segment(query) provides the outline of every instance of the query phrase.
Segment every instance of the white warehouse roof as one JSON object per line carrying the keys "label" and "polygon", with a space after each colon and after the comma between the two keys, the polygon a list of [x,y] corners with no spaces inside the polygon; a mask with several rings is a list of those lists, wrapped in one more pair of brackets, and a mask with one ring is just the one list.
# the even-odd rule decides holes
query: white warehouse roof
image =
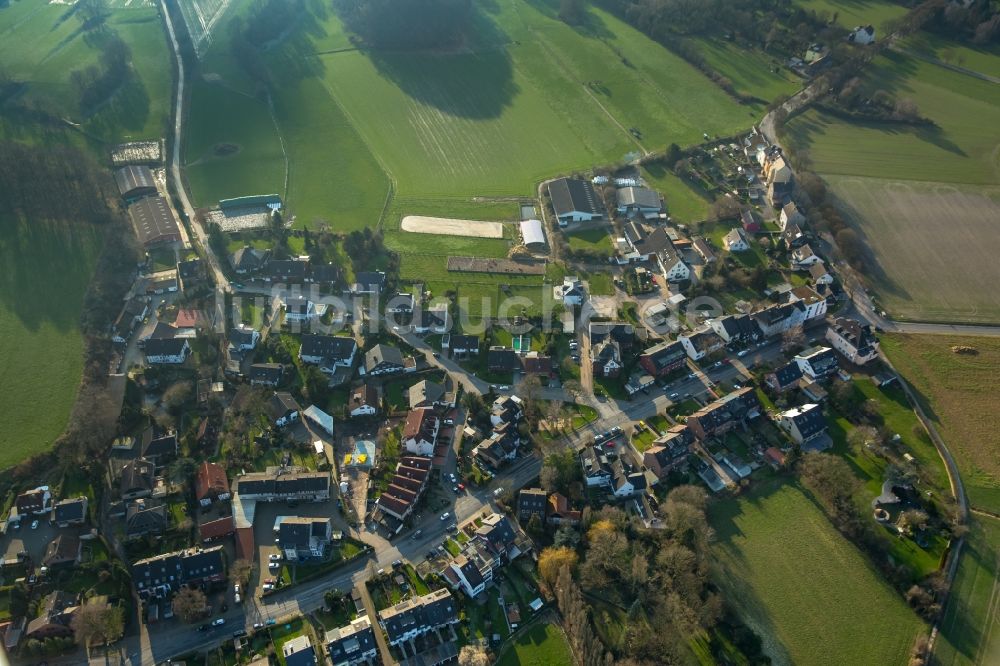
{"label": "white warehouse roof", "polygon": [[542,224],[539,220],[535,219],[521,221],[520,226],[521,235],[526,246],[537,245],[545,245],[545,236],[543,231]]}

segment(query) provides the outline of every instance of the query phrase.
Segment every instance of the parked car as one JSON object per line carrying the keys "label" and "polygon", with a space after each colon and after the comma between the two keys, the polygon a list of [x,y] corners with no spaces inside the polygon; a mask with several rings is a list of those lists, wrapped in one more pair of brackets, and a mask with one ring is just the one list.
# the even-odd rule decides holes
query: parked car
{"label": "parked car", "polygon": [[221,626],[225,624],[225,619],[220,617],[212,621],[212,626]]}
{"label": "parked car", "polygon": [[450,512],[445,512],[445,513],[441,515],[439,519],[442,521],[444,521],[450,518]]}
{"label": "parked car", "polygon": [[679,393],[675,392],[674,392],[669,395],[670,400],[676,400],[680,397]]}
{"label": "parked car", "polygon": [[280,569],[281,564],[277,561],[271,561],[268,565],[269,570],[275,570]]}
{"label": "parked car", "polygon": [[457,532],[457,529],[458,531],[457,524],[452,523],[454,524],[449,525],[446,529],[447,532],[452,533]]}
{"label": "parked car", "polygon": [[33,530],[37,529],[39,525],[39,521],[37,519],[32,522],[30,527]]}
{"label": "parked car", "polygon": [[742,350],[737,353],[737,356],[741,358],[745,356],[749,353],[749,350]]}
{"label": "parked car", "polygon": [[269,561],[272,562],[276,562],[280,561],[281,557],[281,555],[276,553],[273,553],[269,555]]}
{"label": "parked car", "polygon": [[256,630],[262,629],[264,626],[264,624],[260,622],[257,622],[253,624],[253,629]]}
{"label": "parked car", "polygon": [[204,623],[206,624],[203,624],[198,627],[198,631],[206,631],[210,628],[210,624]]}
{"label": "parked car", "polygon": [[422,530],[418,529],[411,535],[411,539],[415,540],[421,536],[422,534]]}

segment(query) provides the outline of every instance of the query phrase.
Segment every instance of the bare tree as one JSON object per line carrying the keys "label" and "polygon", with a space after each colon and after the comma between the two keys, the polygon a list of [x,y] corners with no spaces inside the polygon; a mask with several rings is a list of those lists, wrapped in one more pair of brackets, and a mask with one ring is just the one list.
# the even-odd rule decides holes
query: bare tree
{"label": "bare tree", "polygon": [[786,331],[782,334],[782,350],[787,353],[793,351],[797,351],[805,346],[806,340],[804,329],[802,325],[796,325]]}
{"label": "bare tree", "polygon": [[489,666],[491,662],[489,655],[482,646],[466,645],[460,651],[458,657],[458,662],[459,666]]}
{"label": "bare tree", "polygon": [[175,614],[185,623],[192,623],[203,617],[207,611],[207,599],[205,594],[201,590],[185,587],[176,593],[172,601],[172,608]]}
{"label": "bare tree", "polygon": [[117,640],[122,636],[124,628],[124,612],[120,606],[112,606],[106,603],[89,602],[80,607],[74,615],[71,625],[78,643],[88,647],[95,644],[109,644]]}

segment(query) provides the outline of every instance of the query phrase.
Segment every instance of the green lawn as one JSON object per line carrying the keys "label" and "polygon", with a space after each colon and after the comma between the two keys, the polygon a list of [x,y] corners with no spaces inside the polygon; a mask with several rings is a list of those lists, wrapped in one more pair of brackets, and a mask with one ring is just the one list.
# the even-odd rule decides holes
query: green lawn
{"label": "green lawn", "polygon": [[802,87],[803,81],[784,66],[783,57],[779,55],[769,55],[754,48],[745,48],[725,39],[704,37],[695,39],[690,42],[710,67],[730,80],[737,92],[769,102],[783,95],[790,95]]}
{"label": "green lawn", "polygon": [[565,635],[561,628],[553,624],[536,624],[520,635],[507,647],[501,652],[497,661],[497,666],[570,666],[576,663],[574,659]]}
{"label": "green lawn", "polygon": [[760,483],[740,498],[724,499],[710,507],[710,520],[717,533],[716,551],[718,567],[715,578],[729,601],[736,606],[744,620],[762,637],[767,652],[777,663],[878,665],[904,663],[916,637],[927,628],[857,550],[836,531],[816,504],[799,488],[778,477]]}
{"label": "green lawn", "polygon": [[565,234],[566,241],[570,248],[577,251],[585,251],[597,253],[606,256],[610,256],[614,250],[611,238],[607,229],[602,227],[578,232]]}
{"label": "green lawn", "polygon": [[940,626],[940,632],[934,648],[934,663],[943,666],[974,665],[1000,663],[1000,636],[996,631],[998,604],[996,594],[998,583],[1000,548],[1000,525],[995,519],[976,516],[972,522],[972,528],[963,550],[957,575]]}
{"label": "green lawn", "polygon": [[65,428],[83,370],[83,344],[79,324],[84,294],[101,246],[101,234],[89,225],[21,223],[0,214],[0,375],[6,379],[0,386],[0,403],[5,417],[0,420],[0,468],[15,464],[32,454],[48,448]]}
{"label": "green lawn", "polygon": [[220,199],[245,195],[277,193],[284,196],[284,160],[279,137],[264,102],[221,85],[197,81],[191,88],[191,113],[188,119],[184,157],[186,171],[196,205],[212,207]]}
{"label": "green lawn", "polygon": [[876,38],[881,39],[884,35],[884,27],[887,21],[901,18],[907,11],[904,6],[885,0],[851,0],[847,3],[843,0],[796,0],[796,4],[808,10],[825,13],[828,18],[836,16],[837,24],[847,29],[852,29],[858,25],[873,24],[877,29]]}
{"label": "green lawn", "polygon": [[903,42],[903,46],[906,50],[924,57],[934,58],[949,64],[967,69],[990,76],[1000,77],[1000,49],[997,45],[987,46],[977,46],[955,42],[938,35],[926,32],[920,32],[909,37]]}
{"label": "green lawn", "polygon": [[682,222],[695,222],[704,220],[708,215],[710,203],[709,199],[700,189],[674,174],[658,163],[646,164],[642,169],[642,176],[647,186],[661,193],[664,197],[668,213],[672,219]]}

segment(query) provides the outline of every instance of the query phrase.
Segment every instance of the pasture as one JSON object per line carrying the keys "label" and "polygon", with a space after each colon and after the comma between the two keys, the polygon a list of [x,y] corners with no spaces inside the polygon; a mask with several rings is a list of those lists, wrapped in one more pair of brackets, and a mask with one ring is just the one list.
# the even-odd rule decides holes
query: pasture
{"label": "pasture", "polygon": [[741,498],[723,499],[710,506],[710,522],[717,532],[715,580],[749,625],[763,638],[765,650],[776,664],[835,664],[876,665],[904,663],[915,639],[926,627],[856,549],[835,530],[820,509],[802,490],[780,478],[760,482]]}
{"label": "pasture", "polygon": [[837,206],[852,222],[871,254],[866,273],[878,291],[882,306],[896,318],[908,320],[985,323],[1000,321],[1000,296],[994,288],[1000,274],[996,257],[1000,250],[1000,237],[996,232],[996,221],[1000,219],[1000,187],[975,188],[939,183],[828,176],[827,181]]}
{"label": "pasture", "polygon": [[900,18],[907,13],[906,7],[887,0],[852,0],[848,3],[841,0],[796,0],[796,4],[807,10],[823,13],[830,18],[836,17],[836,24],[852,30],[855,26],[873,24],[876,28],[876,39],[882,38],[887,22]]}
{"label": "pasture", "polygon": [[4,415],[0,422],[0,468],[6,468],[50,447],[65,427],[76,395],[83,369],[83,343],[78,323],[85,292],[102,243],[99,230],[87,225],[49,224],[38,221],[27,222],[0,215],[0,375],[5,379],[0,385],[0,401]]}
{"label": "pasture", "polygon": [[672,219],[685,223],[698,222],[706,219],[709,211],[710,201],[705,193],[668,170],[660,164],[653,163],[642,166],[642,179],[647,186],[663,195],[668,213]]}
{"label": "pasture", "polygon": [[729,80],[738,93],[769,102],[783,95],[791,95],[802,87],[803,81],[784,66],[783,57],[779,55],[771,56],[751,46],[741,46],[725,39],[705,37],[694,39],[689,42],[711,68]]}
{"label": "pasture", "polygon": [[[956,459],[971,506],[994,512],[1000,512],[1000,451],[993,445],[1000,423],[996,410],[996,368],[1000,366],[1000,338],[937,335],[894,335],[882,336],[882,346],[897,369],[916,391],[928,416],[933,422]],[[975,347],[976,354],[956,354],[950,350],[955,345]]]}
{"label": "pasture", "polygon": [[934,648],[934,663],[943,666],[983,666],[1000,662],[1000,636],[997,632],[997,624],[1000,619],[1000,565],[1000,523],[995,519],[977,516],[973,520],[962,554],[958,570],[940,626],[940,632]]}
{"label": "pasture", "polygon": [[575,663],[566,637],[562,629],[557,625],[549,623],[536,623],[529,629],[521,633],[501,652],[497,661],[497,666],[570,666]]}
{"label": "pasture", "polygon": [[903,47],[908,51],[922,57],[937,59],[954,66],[960,67],[989,76],[1000,77],[1000,46],[979,46],[957,43],[938,35],[926,32],[920,32],[908,37],[903,43]]}

